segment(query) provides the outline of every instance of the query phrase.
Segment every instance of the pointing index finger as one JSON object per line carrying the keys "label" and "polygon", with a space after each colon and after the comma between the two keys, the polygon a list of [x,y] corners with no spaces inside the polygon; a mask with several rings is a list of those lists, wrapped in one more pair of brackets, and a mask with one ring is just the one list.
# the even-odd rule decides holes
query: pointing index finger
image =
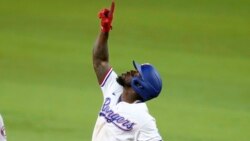
{"label": "pointing index finger", "polygon": [[115,7],[115,3],[114,0],[112,0],[112,4],[111,4],[109,16],[113,16],[114,11]]}

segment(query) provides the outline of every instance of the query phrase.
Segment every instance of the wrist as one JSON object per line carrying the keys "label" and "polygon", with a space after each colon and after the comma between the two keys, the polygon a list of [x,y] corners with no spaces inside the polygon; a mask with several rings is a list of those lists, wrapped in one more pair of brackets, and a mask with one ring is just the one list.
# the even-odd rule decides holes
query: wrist
{"label": "wrist", "polygon": [[108,32],[112,29],[111,22],[112,21],[106,20],[105,22],[105,20],[101,22],[101,31],[104,32]]}
{"label": "wrist", "polygon": [[104,32],[108,32],[112,29],[110,25],[110,27],[105,27],[101,26],[101,31]]}

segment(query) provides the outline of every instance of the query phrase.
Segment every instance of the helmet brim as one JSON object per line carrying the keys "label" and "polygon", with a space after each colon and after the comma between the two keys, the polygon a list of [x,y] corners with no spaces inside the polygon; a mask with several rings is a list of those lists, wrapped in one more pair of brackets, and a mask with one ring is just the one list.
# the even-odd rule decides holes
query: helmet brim
{"label": "helmet brim", "polygon": [[140,76],[142,74],[141,65],[137,63],[133,60],[133,64],[135,69],[139,72]]}

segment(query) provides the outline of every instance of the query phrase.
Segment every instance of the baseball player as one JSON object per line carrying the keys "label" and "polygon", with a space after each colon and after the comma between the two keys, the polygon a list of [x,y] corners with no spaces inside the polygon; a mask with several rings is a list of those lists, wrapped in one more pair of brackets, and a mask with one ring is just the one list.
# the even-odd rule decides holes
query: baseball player
{"label": "baseball player", "polygon": [[0,141],[7,141],[6,136],[4,125],[2,116],[1,115],[0,113]]}
{"label": "baseball player", "polygon": [[162,81],[156,69],[150,64],[139,64],[134,61],[133,60],[133,64],[135,69],[122,74],[118,76],[110,65],[109,62],[108,45],[108,41],[109,31],[111,30],[112,26],[111,27],[115,5],[114,1],[113,1],[110,9],[104,9],[100,11],[99,16],[101,20],[101,31],[94,46],[93,51],[93,66],[102,91],[104,99],[104,101],[99,113],[93,133],[92,137],[92,141],[162,141],[162,137],[161,137],[157,128],[155,119],[149,114],[148,109],[145,102],[154,98],[158,96],[161,91],[162,87]]}

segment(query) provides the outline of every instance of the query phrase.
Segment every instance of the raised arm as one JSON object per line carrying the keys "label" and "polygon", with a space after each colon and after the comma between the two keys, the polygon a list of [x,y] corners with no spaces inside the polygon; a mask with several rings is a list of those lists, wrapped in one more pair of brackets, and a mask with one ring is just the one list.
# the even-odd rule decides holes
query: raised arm
{"label": "raised arm", "polygon": [[99,37],[97,39],[93,49],[93,66],[99,83],[102,83],[103,78],[104,80],[105,75],[108,71],[110,67],[109,62],[109,58],[108,45],[107,45],[109,33],[107,32],[101,32],[99,35]]}
{"label": "raised arm", "polygon": [[101,10],[99,14],[99,18],[101,19],[101,31],[97,39],[93,49],[93,66],[99,83],[103,83],[102,82],[106,74],[110,68],[109,61],[108,42],[109,32],[112,27],[111,24],[112,24],[113,14],[115,6],[115,5],[113,0],[110,10],[106,9]]}

